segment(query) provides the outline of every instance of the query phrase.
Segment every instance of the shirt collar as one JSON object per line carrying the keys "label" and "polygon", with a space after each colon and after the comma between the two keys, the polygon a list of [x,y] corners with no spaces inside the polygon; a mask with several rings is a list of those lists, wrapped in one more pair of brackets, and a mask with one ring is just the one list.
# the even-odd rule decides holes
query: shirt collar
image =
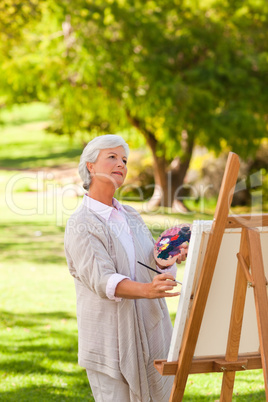
{"label": "shirt collar", "polygon": [[108,221],[110,218],[111,214],[115,207],[117,210],[122,211],[123,209],[122,205],[115,199],[114,197],[112,202],[114,207],[111,207],[103,203],[92,198],[85,194],[83,198],[83,203],[84,205],[98,214]]}

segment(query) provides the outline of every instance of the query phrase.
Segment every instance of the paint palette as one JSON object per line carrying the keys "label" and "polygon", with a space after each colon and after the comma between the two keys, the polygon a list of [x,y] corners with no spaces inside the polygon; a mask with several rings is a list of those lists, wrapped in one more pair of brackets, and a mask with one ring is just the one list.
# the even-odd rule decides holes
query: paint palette
{"label": "paint palette", "polygon": [[154,246],[154,257],[156,261],[159,265],[167,267],[173,264],[176,260],[181,251],[181,245],[186,242],[189,244],[190,239],[191,235],[191,224],[182,224],[177,226],[176,226],[166,230],[160,235],[156,242]]}

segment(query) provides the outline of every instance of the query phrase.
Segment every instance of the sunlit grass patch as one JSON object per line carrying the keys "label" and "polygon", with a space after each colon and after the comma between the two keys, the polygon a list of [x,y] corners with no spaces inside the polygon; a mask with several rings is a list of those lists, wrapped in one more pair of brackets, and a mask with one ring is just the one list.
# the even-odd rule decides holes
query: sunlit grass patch
{"label": "sunlit grass patch", "polygon": [[1,294],[0,312],[1,316],[0,329],[0,400],[7,401],[45,401],[50,400],[61,401],[67,399],[72,401],[85,400],[93,401],[85,371],[77,365],[77,329],[75,307],[75,296],[73,282],[66,267],[45,264],[35,266],[25,262],[17,264],[1,264],[0,270],[1,278],[0,290]]}
{"label": "sunlit grass patch", "polygon": [[[80,139],[71,140],[66,136],[59,136],[45,132],[49,118],[49,110],[39,105],[23,108],[15,108],[12,113],[0,116],[5,120],[6,126],[1,128],[0,145],[1,172],[0,177],[0,253],[0,401],[40,402],[55,401],[93,401],[85,371],[77,365],[77,329],[74,285],[66,264],[63,247],[63,239],[66,220],[81,202],[81,194],[65,192],[64,183],[44,176],[40,181],[36,172],[44,168],[61,169],[63,165],[77,166],[82,147]],[[196,219],[212,219],[215,209],[216,199],[198,201],[189,201],[187,205],[192,211],[185,215],[172,213],[168,208],[161,207],[154,213],[148,212],[144,202],[125,202],[130,204],[140,212],[155,238],[166,228],[179,223],[190,222]],[[183,401],[215,401],[219,399],[222,374],[217,374],[190,375]],[[265,401],[262,369],[237,373],[233,401]],[[173,323],[176,315],[179,297],[166,299]],[[182,281],[185,263],[178,266],[177,279]],[[248,207],[231,209],[236,213],[250,212]],[[27,175],[23,169],[27,169]]]}

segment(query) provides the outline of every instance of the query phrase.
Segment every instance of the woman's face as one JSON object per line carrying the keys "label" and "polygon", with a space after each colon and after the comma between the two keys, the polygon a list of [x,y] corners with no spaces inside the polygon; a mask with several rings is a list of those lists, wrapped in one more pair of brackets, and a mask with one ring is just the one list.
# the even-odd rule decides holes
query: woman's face
{"label": "woman's face", "polygon": [[105,149],[101,150],[95,163],[87,162],[87,167],[92,177],[92,182],[91,186],[103,183],[107,185],[112,184],[116,188],[120,187],[123,183],[125,179],[127,172],[127,157],[124,148],[121,146],[117,146],[119,147]]}

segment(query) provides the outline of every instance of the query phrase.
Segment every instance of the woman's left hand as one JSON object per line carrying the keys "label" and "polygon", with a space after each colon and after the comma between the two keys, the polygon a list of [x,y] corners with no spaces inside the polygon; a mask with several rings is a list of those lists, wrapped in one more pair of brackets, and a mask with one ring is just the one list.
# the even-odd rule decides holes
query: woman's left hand
{"label": "woman's left hand", "polygon": [[[180,264],[183,261],[185,261],[188,253],[188,249],[189,243],[187,242],[185,242],[181,244],[180,254],[177,257],[176,263]],[[157,266],[161,269],[169,270],[170,266],[162,266],[156,261]],[[172,263],[171,267],[173,265]]]}
{"label": "woman's left hand", "polygon": [[181,244],[180,249],[180,253],[177,258],[176,263],[180,264],[183,261],[185,261],[187,256],[189,243],[187,242],[185,242]]}

